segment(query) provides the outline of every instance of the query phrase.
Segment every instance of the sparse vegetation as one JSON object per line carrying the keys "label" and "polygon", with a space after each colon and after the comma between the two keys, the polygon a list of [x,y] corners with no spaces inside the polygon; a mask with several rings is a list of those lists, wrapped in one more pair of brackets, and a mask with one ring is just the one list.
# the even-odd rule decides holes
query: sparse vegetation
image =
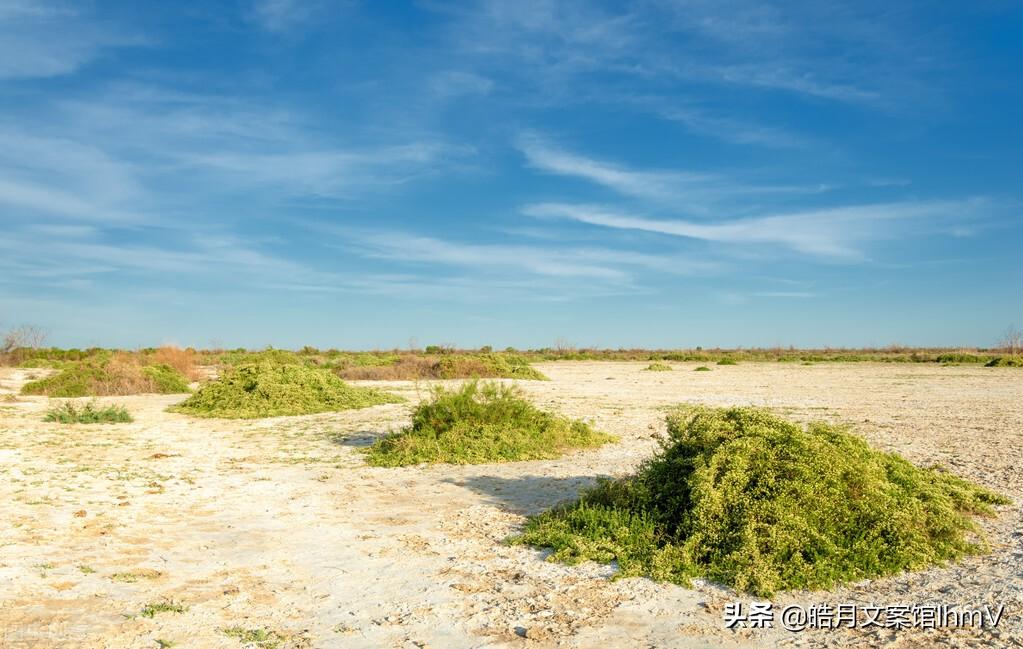
{"label": "sparse vegetation", "polygon": [[711,368],[710,368],[706,366],[699,366],[695,368],[694,367],[694,371],[698,371],[702,372],[711,371]]}
{"label": "sparse vegetation", "polygon": [[229,637],[235,638],[246,645],[250,645],[259,649],[277,649],[287,638],[271,630],[263,629],[248,629],[238,626],[221,629],[223,634]]}
{"label": "sparse vegetation", "polygon": [[645,371],[663,372],[664,371],[672,371],[673,368],[669,365],[665,363],[659,362],[653,362],[646,367]]}
{"label": "sparse vegetation", "polygon": [[594,447],[615,440],[612,436],[594,430],[584,422],[539,410],[528,401],[517,387],[496,383],[471,381],[454,390],[436,389],[431,400],[418,406],[409,426],[382,439],[368,449],[368,463],[379,466],[400,466],[423,463],[473,464],[555,458],[572,449]]}
{"label": "sparse vegetation", "polygon": [[21,362],[25,356],[41,346],[47,337],[46,331],[36,325],[22,325],[0,333],[0,364],[16,364]]}
{"label": "sparse vegetation", "polygon": [[1023,351],[1023,331],[1011,324],[1003,334],[1000,345],[1004,352],[1011,357],[1015,357]]}
{"label": "sparse vegetation", "polygon": [[302,365],[264,361],[259,363],[244,365],[228,370],[217,380],[204,385],[187,400],[167,410],[204,417],[235,418],[252,418],[307,414],[360,408],[401,401],[400,397],[373,389],[349,385],[327,370],[307,367]]}
{"label": "sparse vegetation", "polygon": [[166,612],[179,613],[183,613],[187,611],[187,607],[179,603],[169,600],[165,600],[158,602],[146,604],[138,615],[145,618],[153,618],[156,614]]}
{"label": "sparse vegetation", "polygon": [[102,406],[92,401],[82,404],[78,404],[72,401],[67,401],[49,409],[43,421],[67,424],[126,423],[133,421],[132,417],[125,407],[117,405]]}
{"label": "sparse vegetation", "polygon": [[575,502],[531,518],[524,532],[511,542],[554,548],[553,559],[572,563],[587,560],[618,563],[620,576],[642,575],[683,584],[696,575],[723,583],[765,597],[778,590],[826,588],[840,582],[882,576],[942,563],[985,549],[971,515],[991,515],[993,505],[1009,502],[1003,497],[936,468],[920,469],[896,455],[873,450],[862,439],[837,426],[816,422],[804,428],[756,408],[682,407],[668,416],[668,434],[659,452],[632,477],[600,483]]}
{"label": "sparse vegetation", "polygon": [[163,574],[156,570],[150,569],[141,569],[139,570],[114,573],[109,577],[112,581],[124,583],[135,583],[143,579],[157,579]]}
{"label": "sparse vegetation", "polygon": [[717,365],[721,366],[736,365],[739,363],[735,359],[729,358],[723,358],[717,361]]}

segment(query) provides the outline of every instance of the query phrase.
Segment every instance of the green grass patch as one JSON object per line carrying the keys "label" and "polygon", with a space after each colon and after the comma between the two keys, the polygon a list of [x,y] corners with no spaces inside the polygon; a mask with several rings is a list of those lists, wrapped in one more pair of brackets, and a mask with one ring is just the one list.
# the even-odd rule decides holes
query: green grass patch
{"label": "green grass patch", "polygon": [[539,410],[525,398],[519,388],[498,383],[470,381],[456,389],[435,388],[433,399],[418,406],[409,426],[380,440],[367,449],[369,463],[376,466],[401,466],[425,463],[474,464],[555,458],[572,449],[595,447],[617,439],[610,435],[596,431],[584,422]]}
{"label": "green grass patch", "polygon": [[84,404],[77,404],[72,401],[68,401],[47,410],[44,421],[67,424],[122,423],[128,423],[134,420],[125,407],[117,405],[102,406],[90,401]]}
{"label": "green grass patch", "polygon": [[669,365],[665,363],[657,362],[653,362],[648,365],[645,369],[645,371],[661,372],[666,371],[672,371],[673,368]]}
{"label": "green grass patch", "polygon": [[723,358],[717,361],[717,365],[725,366],[730,365],[736,365],[739,363],[735,360],[730,358]]}
{"label": "green grass patch", "polygon": [[189,609],[183,605],[170,600],[166,600],[158,602],[146,604],[138,615],[145,618],[153,618],[159,613],[169,612],[174,613],[184,613]]}
{"label": "green grass patch", "polygon": [[619,563],[619,576],[642,576],[688,585],[692,577],[707,578],[763,597],[780,590],[828,588],[838,583],[878,577],[940,564],[987,549],[971,515],[993,515],[992,505],[1009,503],[1006,498],[936,468],[920,469],[897,455],[878,451],[842,427],[819,422],[804,427],[755,408],[682,407],[667,416],[668,434],[659,452],[630,477],[600,483],[574,503],[531,517],[524,532],[510,542],[554,548],[550,559],[574,563],[585,560]]}
{"label": "green grass patch", "polygon": [[297,415],[362,408],[382,404],[403,401],[400,397],[379,390],[349,385],[328,370],[293,364],[285,364],[265,361],[259,363],[239,366],[228,370],[217,380],[204,385],[182,403],[167,409],[171,411],[204,417],[235,418],[252,418]]}
{"label": "green grass patch", "polygon": [[695,368],[694,367],[694,371],[704,372],[711,371],[711,368],[706,366],[699,366]]}

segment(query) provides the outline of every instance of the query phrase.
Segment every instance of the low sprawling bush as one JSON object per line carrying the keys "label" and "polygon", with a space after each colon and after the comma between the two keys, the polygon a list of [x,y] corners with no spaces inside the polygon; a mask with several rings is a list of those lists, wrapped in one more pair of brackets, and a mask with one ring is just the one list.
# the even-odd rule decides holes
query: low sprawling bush
{"label": "low sprawling bush", "polygon": [[252,418],[307,414],[360,408],[402,401],[400,397],[370,388],[351,386],[327,370],[296,364],[266,361],[228,369],[218,380],[203,384],[189,399],[167,410],[205,417],[236,418]]}
{"label": "low sprawling bush", "polygon": [[1008,355],[1004,356],[996,357],[987,362],[985,366],[988,367],[1023,367],[1023,357]]}
{"label": "low sprawling bush", "polygon": [[699,371],[703,372],[710,371],[712,369],[706,366],[699,366],[695,368],[694,367],[694,371]]}
{"label": "low sprawling bush", "polygon": [[72,401],[66,401],[47,410],[44,421],[68,424],[119,423],[127,423],[134,420],[124,406],[112,405],[103,406],[91,401],[84,404],[77,404]]}
{"label": "low sprawling bush", "polygon": [[573,562],[588,560],[618,563],[620,576],[645,576],[685,584],[696,575],[726,584],[764,597],[778,590],[827,588],[837,583],[920,569],[985,549],[972,515],[992,515],[992,504],[1008,503],[1005,498],[936,468],[919,468],[896,455],[873,450],[863,439],[838,426],[815,422],[805,428],[759,409],[683,407],[668,416],[668,434],[660,451],[633,476],[600,483],[577,501],[533,517],[522,534],[511,541],[554,548],[552,559]]}
{"label": "low sprawling bush", "polygon": [[645,369],[645,371],[663,372],[664,371],[672,371],[672,367],[665,363],[657,362],[653,362],[648,365]]}
{"label": "low sprawling bush", "polygon": [[593,430],[587,423],[540,410],[527,400],[519,388],[494,382],[471,381],[454,390],[436,387],[432,399],[419,405],[409,426],[396,433],[386,436],[368,449],[368,463],[379,466],[399,466],[423,463],[474,464],[555,458],[572,449],[595,447],[614,440],[613,436]]}
{"label": "low sprawling bush", "polygon": [[22,388],[23,394],[66,398],[156,393],[161,394],[187,393],[189,389],[187,379],[168,365],[141,365],[137,357],[126,354],[117,354],[109,358],[69,363],[54,375],[27,383]]}

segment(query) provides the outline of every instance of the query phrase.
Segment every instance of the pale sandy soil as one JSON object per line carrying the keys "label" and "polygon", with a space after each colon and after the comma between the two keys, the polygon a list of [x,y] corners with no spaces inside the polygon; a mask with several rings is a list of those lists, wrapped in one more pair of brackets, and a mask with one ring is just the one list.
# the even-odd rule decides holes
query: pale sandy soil
{"label": "pale sandy soil", "polygon": [[[46,398],[3,399],[26,380],[27,371],[0,369],[0,647],[157,647],[161,639],[182,647],[242,647],[242,642],[221,632],[230,626],[273,631],[284,647],[629,647],[898,646],[1021,646],[1023,642],[1023,536],[1019,506],[1004,507],[996,520],[983,522],[995,552],[953,566],[820,592],[779,594],[774,603],[943,603],[970,606],[1003,602],[1008,609],[996,630],[928,632],[871,630],[789,633],[780,629],[731,631],[723,629],[722,608],[727,601],[751,599],[707,583],[689,589],[637,579],[610,581],[607,566],[571,567],[545,562],[540,551],[501,544],[531,514],[572,496],[596,476],[626,473],[653,450],[666,405],[684,401],[767,405],[793,418],[845,421],[874,444],[925,465],[937,462],[1023,502],[1023,371],[1013,369],[866,364],[823,365],[747,364],[693,373],[694,364],[675,364],[676,372],[645,373],[640,363],[571,363],[540,365],[552,381],[522,383],[539,405],[586,419],[623,439],[618,444],[552,461],[466,467],[434,466],[385,469],[367,467],[357,449],[406,420],[410,404],[388,405],[357,411],[256,421],[201,420],[162,411],[181,396],[149,396],[103,399],[126,405],[137,417],[133,424],[72,426],[42,423]],[[146,604],[169,600],[187,607],[186,612],[137,616]],[[397,382],[380,384],[415,400],[419,393],[415,384]]]}

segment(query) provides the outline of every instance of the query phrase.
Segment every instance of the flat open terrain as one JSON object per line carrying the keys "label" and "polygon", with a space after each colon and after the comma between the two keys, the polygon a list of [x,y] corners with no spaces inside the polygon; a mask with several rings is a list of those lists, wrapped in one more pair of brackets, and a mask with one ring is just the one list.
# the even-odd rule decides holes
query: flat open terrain
{"label": "flat open terrain", "polygon": [[[646,363],[562,362],[536,366],[553,380],[521,383],[539,406],[586,419],[621,438],[621,443],[551,461],[459,467],[441,465],[390,469],[366,467],[357,449],[406,422],[412,403],[427,390],[408,382],[373,383],[409,397],[410,403],[337,413],[250,421],[206,420],[162,412],[183,396],[145,396],[100,399],[126,405],[137,420],[132,424],[67,426],[42,422],[46,397],[3,398],[18,389],[32,370],[0,369],[0,647],[158,647],[242,647],[247,636],[261,647],[660,647],[865,646],[1023,646],[1023,524],[1023,371],[1010,368],[945,367],[929,364],[742,364],[693,373],[694,364],[674,364],[674,372],[643,372]],[[721,618],[725,603],[752,599],[703,582],[690,589],[638,579],[609,581],[609,567],[548,564],[540,551],[501,544],[531,514],[572,496],[598,476],[626,473],[655,449],[654,436],[663,429],[663,407],[686,400],[721,405],[764,405],[795,419],[845,421],[879,448],[896,451],[922,466],[937,463],[1015,499],[995,520],[984,521],[994,553],[941,569],[867,582],[828,592],[781,594],[774,603],[1006,605],[997,629],[929,631],[870,629],[793,633],[774,629],[725,630]],[[182,611],[144,609],[165,602]]]}

